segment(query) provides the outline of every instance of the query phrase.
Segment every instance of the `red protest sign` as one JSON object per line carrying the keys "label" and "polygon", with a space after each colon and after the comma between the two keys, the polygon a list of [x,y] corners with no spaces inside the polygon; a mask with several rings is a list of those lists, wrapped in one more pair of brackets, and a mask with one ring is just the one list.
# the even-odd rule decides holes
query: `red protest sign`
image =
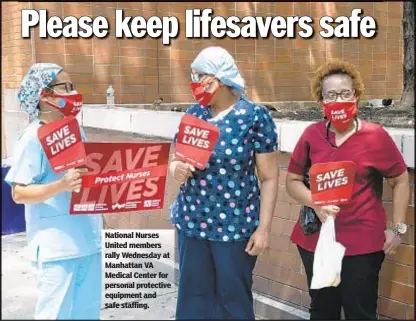
{"label": "red protest sign", "polygon": [[170,143],[85,143],[86,157],[85,167],[89,170],[83,178],[82,187],[80,193],[72,193],[70,209],[70,214],[102,214],[126,212],[159,209],[163,208],[167,171],[170,147]]}
{"label": "red protest sign", "polygon": [[81,166],[86,162],[86,155],[84,146],[82,139],[78,122],[76,118],[72,116],[70,116],[54,122],[41,126],[38,130],[38,138],[54,172],[58,173],[69,169]]}
{"label": "red protest sign", "polygon": [[188,163],[201,170],[204,169],[209,159],[219,137],[219,131],[217,127],[192,115],[186,114],[181,121],[177,137],[177,143],[174,156]]}
{"label": "red protest sign", "polygon": [[310,184],[312,196],[312,200],[315,205],[323,206],[324,205],[339,205],[348,203],[350,199],[355,178],[355,171],[356,173],[355,163],[348,161],[340,161],[342,162],[319,163],[312,165],[309,173],[310,177]]}

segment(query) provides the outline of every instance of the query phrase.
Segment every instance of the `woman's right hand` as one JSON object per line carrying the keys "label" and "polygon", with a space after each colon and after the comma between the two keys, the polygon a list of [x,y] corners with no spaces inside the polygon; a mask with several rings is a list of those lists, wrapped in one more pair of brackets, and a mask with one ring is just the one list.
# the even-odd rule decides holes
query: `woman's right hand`
{"label": "woman's right hand", "polygon": [[329,215],[336,217],[337,214],[339,213],[340,209],[338,206],[332,205],[327,205],[323,206],[318,206],[313,208],[321,222],[324,223]]}
{"label": "woman's right hand", "polygon": [[182,184],[185,183],[188,178],[188,177],[192,177],[192,172],[196,169],[191,165],[181,161],[177,160],[173,166],[174,166],[173,171],[173,175],[175,179],[175,180]]}
{"label": "woman's right hand", "polygon": [[85,169],[87,168],[74,168],[76,169],[71,169],[67,171],[67,172],[60,180],[62,188],[64,191],[68,191],[70,192],[74,191],[76,192],[80,190],[82,181],[81,175],[89,170]]}

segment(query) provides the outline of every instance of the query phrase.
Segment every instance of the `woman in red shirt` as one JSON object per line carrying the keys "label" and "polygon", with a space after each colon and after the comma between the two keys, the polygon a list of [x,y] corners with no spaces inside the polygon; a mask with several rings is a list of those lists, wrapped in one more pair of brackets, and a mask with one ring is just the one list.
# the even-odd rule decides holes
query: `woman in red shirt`
{"label": "woman in red shirt", "polygon": [[[325,64],[318,69],[312,81],[312,93],[324,110],[325,119],[311,125],[305,129],[294,150],[288,168],[286,187],[290,196],[302,205],[312,207],[323,223],[329,214],[335,217],[336,240],[346,247],[345,256],[342,263],[341,282],[338,287],[329,287],[317,290],[309,290],[311,300],[310,319],[340,319],[341,306],[347,319],[377,319],[378,279],[381,266],[386,254],[394,254],[401,241],[401,235],[406,232],[405,217],[409,199],[409,181],[407,167],[400,152],[387,132],[380,126],[357,118],[357,106],[364,89],[360,75],[354,66],[346,62],[334,61]],[[308,166],[318,163],[336,162],[338,161],[351,161],[355,163],[356,171],[351,198],[348,204],[337,206],[313,206],[310,190],[303,184],[303,175]],[[312,280],[314,253],[320,231],[310,235],[305,235],[298,221],[294,228],[291,239],[297,245],[305,269],[309,288]],[[382,196],[383,176],[393,189],[393,221],[391,227],[386,230],[386,214],[382,204]]]}

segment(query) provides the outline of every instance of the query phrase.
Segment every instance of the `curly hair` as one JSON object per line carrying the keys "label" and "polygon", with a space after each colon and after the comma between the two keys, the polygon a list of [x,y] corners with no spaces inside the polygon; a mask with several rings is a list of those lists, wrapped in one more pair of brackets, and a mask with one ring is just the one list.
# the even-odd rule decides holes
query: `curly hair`
{"label": "curly hair", "polygon": [[316,101],[323,101],[322,92],[322,86],[323,80],[327,77],[331,75],[338,74],[342,74],[347,75],[351,77],[356,96],[359,101],[364,91],[364,85],[360,74],[356,67],[352,64],[348,62],[344,61],[337,60],[333,60],[324,64],[317,69],[311,81],[311,93],[313,97]]}

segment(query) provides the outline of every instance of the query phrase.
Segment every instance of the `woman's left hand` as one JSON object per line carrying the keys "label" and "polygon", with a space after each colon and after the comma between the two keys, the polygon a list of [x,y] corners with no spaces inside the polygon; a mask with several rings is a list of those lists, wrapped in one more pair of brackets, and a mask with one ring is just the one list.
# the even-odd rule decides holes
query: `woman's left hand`
{"label": "woman's left hand", "polygon": [[393,232],[391,229],[389,229],[385,231],[385,235],[386,239],[384,244],[383,251],[384,251],[386,255],[394,255],[396,252],[397,248],[401,243],[401,237]]}
{"label": "woman's left hand", "polygon": [[249,255],[253,256],[257,256],[263,254],[268,247],[269,245],[269,233],[270,232],[257,229],[252,235],[250,238],[245,250]]}

